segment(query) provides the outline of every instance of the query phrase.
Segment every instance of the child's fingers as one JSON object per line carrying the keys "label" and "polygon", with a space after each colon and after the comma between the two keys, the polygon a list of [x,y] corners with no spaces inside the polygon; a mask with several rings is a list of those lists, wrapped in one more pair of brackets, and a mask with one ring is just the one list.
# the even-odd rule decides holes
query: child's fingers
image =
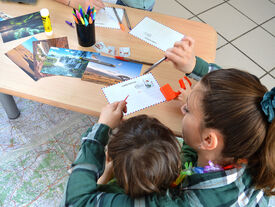
{"label": "child's fingers", "polygon": [[165,54],[165,56],[166,56],[168,60],[172,61],[175,65],[179,65],[182,61],[182,57],[177,55],[174,55],[176,54],[172,52],[167,50]]}
{"label": "child's fingers", "polygon": [[182,39],[182,41],[187,42],[189,47],[192,47],[193,49],[195,42],[195,41],[192,37],[188,36],[184,36],[186,37]]}
{"label": "child's fingers", "polygon": [[125,110],[124,108],[126,107],[126,102],[125,101],[122,101],[118,102],[118,104],[116,110],[116,111],[121,112]]}
{"label": "child's fingers", "polygon": [[103,0],[91,0],[90,4],[91,3],[90,5],[92,5],[97,9],[95,10],[99,10],[105,7],[105,4],[101,1]]}
{"label": "child's fingers", "polygon": [[182,41],[178,41],[174,43],[174,47],[181,47],[181,46],[183,42],[183,39]]}
{"label": "child's fingers", "polygon": [[170,48],[172,49],[168,51],[172,53],[173,53],[173,54],[178,56],[182,58],[184,57],[184,52],[181,47],[173,47],[175,48]]}
{"label": "child's fingers", "polygon": [[126,113],[127,113],[127,105],[125,105],[124,109],[123,107],[123,112]]}
{"label": "child's fingers", "polygon": [[187,51],[191,51],[191,49],[189,45],[189,42],[187,41],[182,41],[182,42],[181,46],[182,50]]}
{"label": "child's fingers", "polygon": [[119,102],[114,102],[106,106],[109,107],[113,110],[113,111],[116,110],[117,106],[118,107]]}
{"label": "child's fingers", "polygon": [[174,48],[177,48],[184,52],[187,50],[189,50],[189,46],[187,41],[178,41],[180,42],[176,42],[174,45]]}
{"label": "child's fingers", "polygon": [[184,38],[180,41],[175,42],[174,47],[179,47],[185,50],[189,49],[187,50],[193,49],[194,45],[195,42],[193,38],[187,36],[187,37]]}

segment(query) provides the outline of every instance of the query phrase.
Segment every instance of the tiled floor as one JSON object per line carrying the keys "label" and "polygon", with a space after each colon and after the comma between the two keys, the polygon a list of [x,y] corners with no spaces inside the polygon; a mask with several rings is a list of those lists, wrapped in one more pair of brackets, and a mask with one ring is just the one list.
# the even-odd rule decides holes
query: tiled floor
{"label": "tiled floor", "polygon": [[218,40],[216,58],[216,63],[224,68],[228,68],[232,67],[245,70],[259,77],[262,83],[269,89],[275,86],[275,4],[275,0],[157,0],[153,10],[153,11],[166,14],[206,23],[214,27],[218,34]]}

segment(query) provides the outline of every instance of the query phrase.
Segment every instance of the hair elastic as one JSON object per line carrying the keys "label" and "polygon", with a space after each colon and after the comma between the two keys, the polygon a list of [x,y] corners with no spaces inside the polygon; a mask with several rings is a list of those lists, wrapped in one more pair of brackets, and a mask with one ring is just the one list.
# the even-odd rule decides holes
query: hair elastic
{"label": "hair elastic", "polygon": [[261,102],[261,106],[263,111],[267,117],[268,118],[268,122],[271,123],[275,116],[275,87],[272,88],[272,89],[264,94],[263,99]]}

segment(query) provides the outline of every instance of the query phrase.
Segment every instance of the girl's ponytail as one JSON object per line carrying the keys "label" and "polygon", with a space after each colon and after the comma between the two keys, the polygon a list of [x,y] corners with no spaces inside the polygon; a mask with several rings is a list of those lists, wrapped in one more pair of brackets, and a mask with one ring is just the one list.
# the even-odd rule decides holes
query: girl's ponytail
{"label": "girl's ponytail", "polygon": [[275,195],[275,118],[274,120],[275,114],[275,86],[273,89],[265,94],[262,101],[261,100],[261,105],[262,109],[266,116],[268,122],[269,122],[267,131],[266,136],[260,148],[256,154],[252,157],[251,162],[252,165],[250,170],[253,175],[254,181],[256,188],[261,189],[268,195]]}

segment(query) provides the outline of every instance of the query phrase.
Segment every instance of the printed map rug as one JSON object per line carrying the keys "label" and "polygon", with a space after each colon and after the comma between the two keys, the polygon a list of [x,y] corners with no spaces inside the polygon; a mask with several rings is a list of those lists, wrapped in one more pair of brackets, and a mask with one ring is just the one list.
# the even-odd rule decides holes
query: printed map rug
{"label": "printed map rug", "polygon": [[59,205],[63,195],[65,183],[68,177],[68,170],[72,162],[75,158],[79,148],[81,134],[83,133],[97,121],[96,117],[89,116],[39,103],[14,97],[21,114],[19,118],[15,120],[9,120],[6,115],[0,103],[0,193],[0,207],[17,207],[25,206],[44,207],[49,206],[54,207]]}

